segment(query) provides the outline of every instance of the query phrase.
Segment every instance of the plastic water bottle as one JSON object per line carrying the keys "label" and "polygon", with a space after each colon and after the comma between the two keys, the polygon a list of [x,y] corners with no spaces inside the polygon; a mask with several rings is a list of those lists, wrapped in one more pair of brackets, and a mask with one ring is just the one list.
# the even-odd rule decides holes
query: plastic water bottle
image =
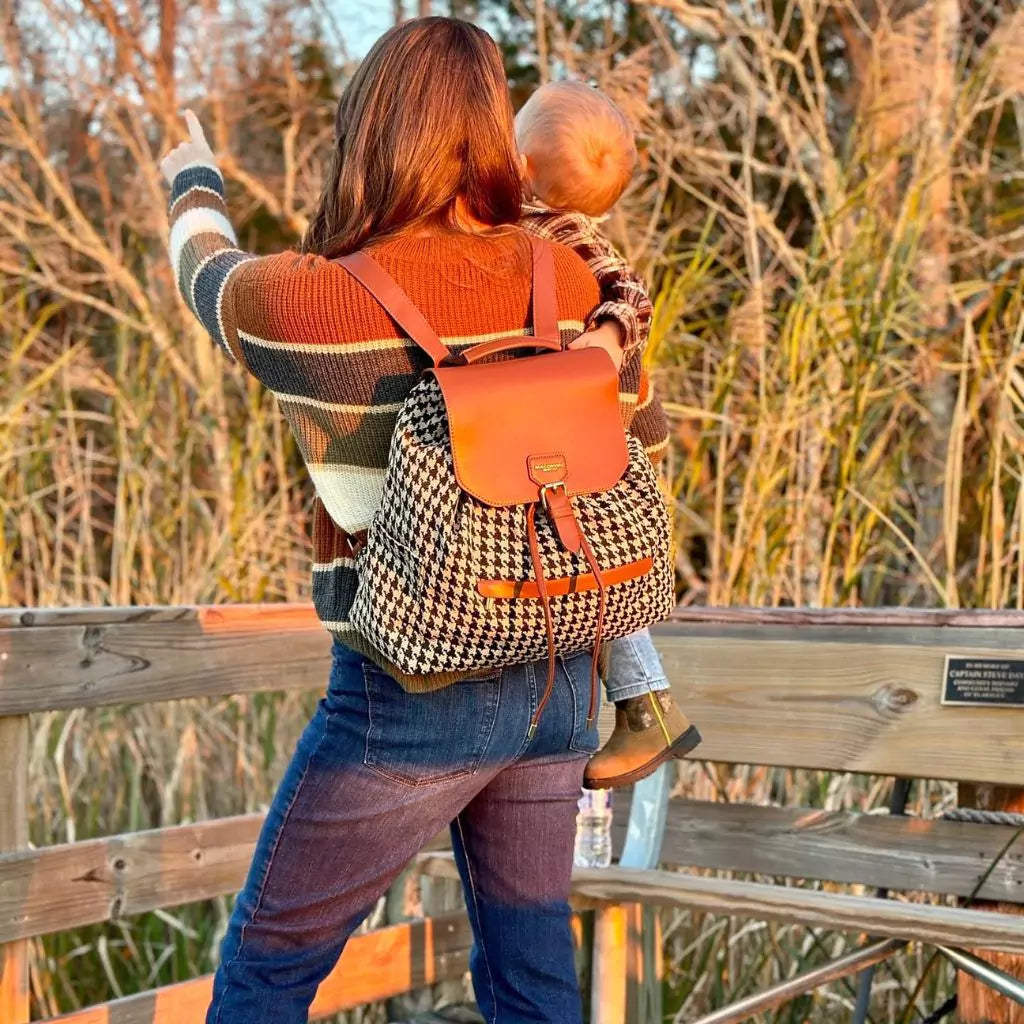
{"label": "plastic water bottle", "polygon": [[610,790],[605,789],[595,790],[583,789],[582,795],[578,803],[577,823],[574,852],[574,865],[581,867],[606,867],[611,863],[612,847],[611,829],[613,816]]}

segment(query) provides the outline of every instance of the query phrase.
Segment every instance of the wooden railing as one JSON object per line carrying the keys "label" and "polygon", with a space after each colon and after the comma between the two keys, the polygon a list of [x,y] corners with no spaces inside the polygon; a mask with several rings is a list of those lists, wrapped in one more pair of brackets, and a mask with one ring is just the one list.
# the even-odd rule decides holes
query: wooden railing
{"label": "wooden railing", "polygon": [[[283,605],[189,609],[92,609],[57,611],[0,610],[0,1023],[17,1024],[29,1020],[28,939],[61,930],[125,918],[148,911],[234,893],[243,882],[263,815],[251,814],[28,851],[27,750],[29,713],[295,688],[323,688],[329,663],[329,640],[310,607]],[[321,987],[313,1011],[316,1018],[465,974],[472,939],[465,914],[451,915],[393,926],[353,938],[334,972]],[[211,977],[204,977],[58,1018],[68,1024],[173,1024],[200,1019],[210,997]]]}
{"label": "wooden railing", "polygon": [[[19,1024],[28,1020],[28,940],[35,936],[233,893],[243,882],[261,817],[248,815],[39,849],[28,850],[27,758],[30,713],[325,685],[330,640],[307,605],[152,609],[0,610],[0,1023]],[[786,613],[685,611],[657,635],[667,670],[706,737],[699,753],[709,760],[949,779],[1008,785],[1024,780],[1024,712],[943,707],[940,702],[941,668],[946,654],[1022,654],[1024,617],[1016,613]],[[618,1021],[627,973],[635,979],[651,967],[634,963],[641,901],[764,918],[776,917],[843,929],[871,928],[874,933],[1024,952],[1024,920],[966,910],[894,902],[885,907],[858,897],[663,872],[648,875],[618,867],[607,872],[581,872],[576,883],[581,906],[600,907],[596,929],[603,963],[601,1021]],[[704,829],[707,842],[670,833],[667,848],[685,865],[719,864],[734,870],[801,875],[875,884],[926,887],[929,868],[922,830],[835,819],[816,836],[811,819],[783,809],[706,806],[688,811],[686,829]],[[462,913],[382,929],[353,939],[317,998],[315,1018],[464,974],[472,936]],[[209,997],[210,978],[201,978],[64,1016],[75,1024],[174,1024],[199,1019]],[[942,892],[971,892],[976,842],[937,822],[927,833],[953,869]],[[1019,883],[1012,862],[989,879],[992,897]],[[761,828],[766,843],[755,858],[752,845],[728,837],[737,828],[748,835]],[[904,867],[883,857],[871,868],[871,850],[909,851]],[[451,868],[440,855],[426,869],[443,874]],[[781,848],[768,842],[780,829],[792,835]],[[984,848],[1004,842],[994,834]]]}

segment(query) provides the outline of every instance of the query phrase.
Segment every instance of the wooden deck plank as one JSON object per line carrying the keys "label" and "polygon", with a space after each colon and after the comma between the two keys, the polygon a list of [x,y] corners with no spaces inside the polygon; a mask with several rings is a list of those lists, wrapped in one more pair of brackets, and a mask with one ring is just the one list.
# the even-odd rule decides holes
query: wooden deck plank
{"label": "wooden deck plank", "polygon": [[[749,620],[750,613],[722,622],[671,622],[657,629],[656,638],[679,699],[706,738],[697,753],[711,760],[1015,784],[1024,760],[1024,709],[942,707],[940,696],[945,655],[1024,655],[1024,630],[966,626],[992,616],[956,617],[957,626],[836,625],[824,619],[814,628],[773,616],[771,625]],[[329,638],[307,605],[271,605],[182,609],[105,611],[113,621],[66,625],[56,612],[46,616],[46,625],[0,628],[0,714],[301,687],[322,688],[327,674]]]}
{"label": "wooden deck plank", "polygon": [[795,639],[783,639],[768,626],[756,637],[741,638],[724,631],[715,639],[676,625],[659,628],[655,638],[676,697],[689,718],[699,726],[704,740],[695,755],[708,760],[1012,784],[1020,783],[1024,753],[1024,709],[945,707],[940,704],[945,655],[1005,655],[1009,648],[1024,655],[1024,632],[995,630],[984,644],[976,634],[972,646],[960,646],[961,630],[934,630],[913,645],[830,640],[819,631],[806,630]]}
{"label": "wooden deck plank", "polygon": [[42,630],[67,626],[148,624],[162,622],[182,622],[201,619],[214,619],[226,624],[251,621],[255,618],[278,621],[287,619],[319,625],[312,603],[292,602],[249,604],[238,603],[215,605],[134,606],[113,606],[50,608],[0,608],[0,629],[15,628]]}
{"label": "wooden deck plank", "polygon": [[[969,896],[998,855],[1013,841],[980,890],[979,898],[1024,904],[1024,837],[1014,828],[883,815],[678,800],[671,800],[660,861],[671,866],[730,870],[793,878],[818,879],[904,891]],[[624,831],[627,808],[625,799],[617,802],[616,827]]]}
{"label": "wooden deck plank", "polygon": [[838,626],[907,628],[912,626],[955,628],[1024,628],[1024,611],[1009,609],[940,609],[888,607],[874,608],[804,608],[782,607],[772,608],[679,606],[672,612],[670,622],[691,624],[768,625],[775,627],[823,627]]}
{"label": "wooden deck plank", "polygon": [[[1009,828],[805,810],[672,801],[662,859],[672,865],[729,869],[792,877],[820,878],[889,888],[969,895],[990,861],[1015,833]],[[0,941],[10,941],[233,893],[243,882],[262,816],[247,815],[0,856]],[[1019,839],[990,876],[981,894],[986,898],[1024,903],[1024,839]],[[428,849],[444,849],[448,837],[442,833]]]}
{"label": "wooden deck plank", "polygon": [[0,715],[297,688],[323,689],[327,682],[331,638],[308,608],[291,605],[193,609],[176,617],[139,618],[120,622],[0,629]]}
{"label": "wooden deck plank", "polygon": [[[234,893],[243,883],[264,815],[252,814],[68,844],[0,856],[0,942],[28,938]],[[447,830],[428,844],[427,850],[445,849],[450,845]]]}
{"label": "wooden deck plank", "polygon": [[[1024,610],[1002,609],[853,608],[773,608],[678,606],[669,621],[690,624],[744,624],[782,626],[863,626],[905,628],[909,626],[968,628],[1024,628]],[[247,610],[288,607],[300,614],[315,616],[312,603],[246,605],[238,604],[211,606],[139,606],[36,608],[0,607],[0,628],[22,626],[39,628],[57,625],[90,624],[109,624],[145,621],[170,621],[194,616],[209,607],[216,607],[226,614],[250,614]]]}
{"label": "wooden deck plank", "polygon": [[[1024,917],[967,909],[890,900],[790,886],[698,876],[685,872],[614,867],[595,869],[573,869],[572,902],[576,910],[593,909],[607,904],[640,903],[680,907],[714,914],[764,920],[776,920],[832,930],[975,948],[981,950],[1024,952]],[[451,853],[435,852],[421,855],[420,866],[426,874],[453,878],[456,870]]]}
{"label": "wooden deck plank", "polygon": [[[472,939],[470,925],[464,914],[455,914],[385,928],[352,938],[334,970],[320,987],[309,1019],[319,1019],[443,980],[460,977],[466,972]],[[49,1019],[49,1024],[176,1024],[202,1020],[211,997],[212,976],[208,976],[140,994]]]}
{"label": "wooden deck plank", "polygon": [[656,641],[661,636],[684,636],[705,641],[712,645],[736,640],[772,644],[882,646],[897,650],[908,647],[929,648],[979,649],[982,653],[997,656],[1024,656],[1022,633],[1010,628],[943,627],[924,625],[908,625],[904,627],[879,626],[866,624],[857,626],[822,623],[813,627],[778,623],[751,624],[742,621],[722,623],[712,622],[681,623],[671,621],[652,627],[651,631]]}
{"label": "wooden deck plank", "polygon": [[194,824],[79,842],[0,857],[0,939],[35,936],[124,917],[156,909],[202,900],[237,891],[242,886],[263,817],[260,813]]}
{"label": "wooden deck plank", "polygon": [[801,888],[696,876],[680,872],[636,870],[614,867],[602,869],[578,869],[574,872],[573,894],[582,900],[620,903],[642,902],[687,908],[716,914],[764,920],[778,920],[837,931],[864,932],[878,936],[1010,952],[1024,952],[1024,917],[973,910],[878,899]]}

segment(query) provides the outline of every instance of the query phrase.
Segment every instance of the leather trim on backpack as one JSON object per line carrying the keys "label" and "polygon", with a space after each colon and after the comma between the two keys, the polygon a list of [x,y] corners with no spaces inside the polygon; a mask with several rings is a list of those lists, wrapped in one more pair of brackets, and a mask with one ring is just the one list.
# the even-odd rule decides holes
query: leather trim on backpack
{"label": "leather trim on backpack", "polygon": [[531,458],[556,452],[565,462],[564,486],[569,496],[609,490],[622,476],[630,462],[619,406],[619,382],[613,362],[603,350],[591,348],[525,357],[513,361],[429,370],[437,380],[444,397],[456,475],[461,488],[491,506],[521,505],[539,500],[538,485],[531,477]]}
{"label": "leather trim on backpack", "polygon": [[[539,595],[537,584],[532,580],[482,580],[477,581],[477,591],[482,597],[494,599],[537,599]],[[592,572],[570,577],[551,578],[546,581],[549,596],[561,596],[597,589],[597,580]],[[653,566],[653,558],[645,558],[601,572],[601,578],[606,586],[612,586],[645,576]]]}

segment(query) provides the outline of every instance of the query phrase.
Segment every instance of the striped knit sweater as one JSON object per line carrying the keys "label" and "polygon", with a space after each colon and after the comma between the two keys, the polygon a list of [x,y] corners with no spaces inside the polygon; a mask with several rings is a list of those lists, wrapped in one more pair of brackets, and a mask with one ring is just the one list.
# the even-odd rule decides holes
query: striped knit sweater
{"label": "striped knit sweater", "polygon": [[[353,542],[368,527],[379,505],[391,438],[400,406],[428,363],[427,357],[400,333],[387,314],[340,266],[323,258],[291,252],[263,257],[240,250],[225,207],[222,176],[214,165],[193,165],[179,172],[170,191],[170,254],[182,297],[218,345],[274,393],[294,433],[317,493],[313,526],[313,601],[323,625],[350,646],[363,647],[348,618],[357,583]],[[485,236],[409,236],[375,246],[374,257],[400,284],[449,348],[456,352],[492,338],[529,334],[529,246],[521,231],[513,228]],[[605,287],[604,298],[585,262],[567,246],[554,247],[560,332],[566,344],[599,318],[613,317],[623,325],[628,353],[620,379],[624,422],[632,422],[641,392],[640,355],[646,336],[642,317],[620,287]],[[658,403],[646,402],[649,424],[640,438],[655,456],[665,439]],[[572,238],[567,225],[545,217],[526,217],[523,225],[541,236]],[[438,683],[403,679],[409,689],[427,689]]]}

